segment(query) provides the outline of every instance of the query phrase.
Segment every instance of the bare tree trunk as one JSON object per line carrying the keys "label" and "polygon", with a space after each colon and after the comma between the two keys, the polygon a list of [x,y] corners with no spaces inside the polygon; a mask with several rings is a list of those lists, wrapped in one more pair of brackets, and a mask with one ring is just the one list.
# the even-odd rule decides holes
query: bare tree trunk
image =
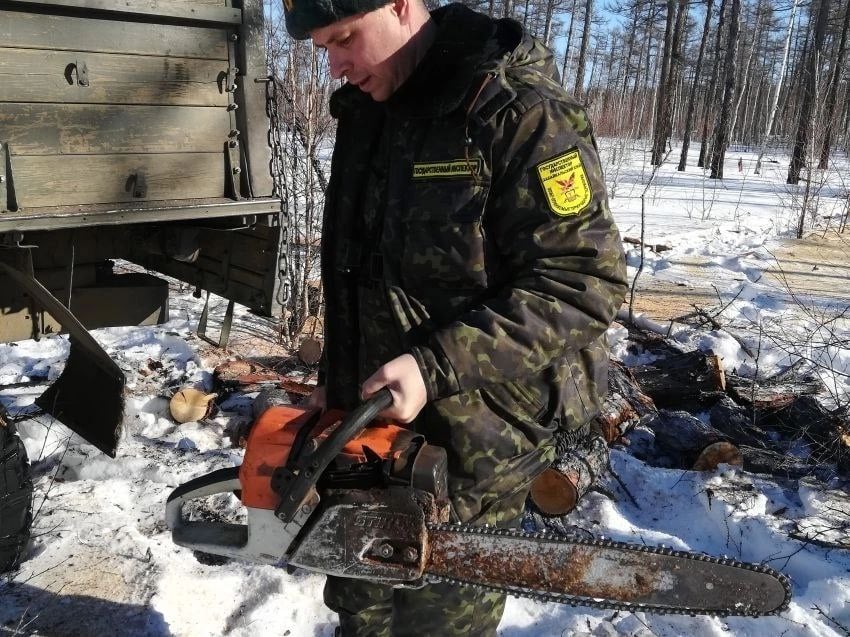
{"label": "bare tree trunk", "polygon": [[684,171],[687,163],[687,157],[689,149],[692,126],[696,103],[696,98],[704,54],[705,45],[707,41],[710,29],[711,15],[713,4],[713,0],[707,0],[706,9],[706,16],[697,59],[691,91],[688,102],[687,112],[685,116],[685,127],[683,137],[683,141],[678,168],[679,171]]}
{"label": "bare tree trunk", "polygon": [[747,62],[743,69],[743,76],[739,85],[741,88],[738,94],[738,98],[733,109],[731,122],[729,127],[730,133],[734,133],[740,107],[744,97],[745,92],[748,88],[748,81],[754,56],[759,43],[760,35],[762,12],[762,5],[761,0],[759,0],[756,10],[756,20],[752,42]]}
{"label": "bare tree trunk", "polygon": [[720,68],[720,55],[723,29],[725,22],[725,18],[726,0],[721,0],[719,10],[717,31],[715,41],[715,57],[710,84],[706,96],[703,123],[702,140],[700,154],[698,160],[698,167],[705,167],[708,154],[708,148],[710,144],[709,137],[709,121],[715,119],[711,116],[714,105]]}
{"label": "bare tree trunk", "polygon": [[585,7],[584,25],[577,66],[575,86],[574,92],[577,98],[581,99],[583,95],[584,75],[587,50],[589,45],[591,21],[593,10],[593,0],[586,0]]}
{"label": "bare tree trunk", "polygon": [[663,122],[665,127],[664,134],[665,144],[673,135],[674,111],[681,101],[682,38],[688,11],[687,0],[678,0],[677,15],[673,35],[670,66],[668,70],[667,95]]}
{"label": "bare tree trunk", "polygon": [[548,0],[546,8],[543,41],[544,45],[549,46],[551,34],[553,16],[556,0]]}
{"label": "bare tree trunk", "polygon": [[566,87],[568,82],[566,76],[569,63],[571,47],[571,42],[574,29],[577,6],[577,0],[573,0],[572,5],[570,21],[570,25],[567,38],[564,54],[561,77],[563,86]]}
{"label": "bare tree trunk", "polygon": [[769,138],[772,132],[779,105],[779,99],[788,62],[791,41],[796,13],[799,5],[800,0],[793,0],[791,14],[789,20],[778,84],[770,110],[759,154],[757,160],[755,170],[755,174],[760,174],[761,168],[761,164]]}
{"label": "bare tree trunk", "polygon": [[828,166],[835,114],[836,98],[840,75],[844,62],[844,57],[850,21],[850,0],[849,0],[846,7],[837,54],[833,62],[833,67],[829,82],[825,104],[824,113],[825,129],[818,169],[826,170]]}
{"label": "bare tree trunk", "polygon": [[653,131],[653,143],[650,164],[656,166],[660,164],[663,156],[666,143],[665,135],[666,129],[665,115],[667,111],[667,103],[670,98],[668,82],[670,73],[672,52],[673,35],[676,6],[675,0],[666,0],[666,23],[664,37],[661,72],[658,83]]}
{"label": "bare tree trunk", "polygon": [[820,0],[820,6],[818,10],[814,41],[806,66],[806,74],[798,127],[794,145],[786,183],[794,185],[799,183],[800,172],[806,161],[806,147],[809,142],[814,104],[819,62],[823,51],[823,45],[829,9],[829,0]]}
{"label": "bare tree trunk", "polygon": [[732,0],[731,13],[728,33],[724,72],[725,76],[724,93],[720,117],[716,131],[712,157],[710,178],[715,179],[723,179],[723,164],[728,143],[730,129],[729,125],[732,117],[732,104],[736,86],[735,60],[737,47],[740,13],[740,0]]}
{"label": "bare tree trunk", "polygon": [[628,85],[629,75],[629,70],[635,42],[635,33],[637,28],[638,12],[635,8],[632,21],[627,38],[628,46],[626,55],[624,61],[624,74],[621,92],[621,101],[625,100]]}

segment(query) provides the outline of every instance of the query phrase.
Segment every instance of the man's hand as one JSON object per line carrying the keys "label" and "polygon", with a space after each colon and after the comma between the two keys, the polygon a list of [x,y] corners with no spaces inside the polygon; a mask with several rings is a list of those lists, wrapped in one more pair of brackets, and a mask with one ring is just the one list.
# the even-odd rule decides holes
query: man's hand
{"label": "man's hand", "polygon": [[361,395],[365,400],[383,387],[387,387],[393,396],[393,405],[381,412],[382,417],[396,420],[405,423],[409,423],[416,417],[427,402],[427,390],[416,360],[411,354],[405,354],[390,361],[381,367],[363,383]]}

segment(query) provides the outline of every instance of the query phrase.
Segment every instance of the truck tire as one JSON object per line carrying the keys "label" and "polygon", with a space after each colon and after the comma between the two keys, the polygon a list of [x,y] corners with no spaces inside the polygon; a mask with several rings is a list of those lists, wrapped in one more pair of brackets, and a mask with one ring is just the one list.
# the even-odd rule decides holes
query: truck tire
{"label": "truck tire", "polygon": [[32,507],[33,487],[28,459],[24,445],[12,424],[8,423],[0,406],[0,573],[14,569],[20,562],[30,537],[32,521]]}

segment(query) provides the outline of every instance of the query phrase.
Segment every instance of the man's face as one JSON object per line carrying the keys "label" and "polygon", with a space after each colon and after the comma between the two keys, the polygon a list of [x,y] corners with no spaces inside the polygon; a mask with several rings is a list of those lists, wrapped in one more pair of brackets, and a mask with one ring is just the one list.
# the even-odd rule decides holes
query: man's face
{"label": "man's face", "polygon": [[397,1],[372,11],[348,17],[310,32],[314,44],[327,50],[332,77],[338,79],[344,77],[378,102],[387,100],[404,81],[407,75],[401,49],[410,38],[403,15],[399,9],[401,3]]}

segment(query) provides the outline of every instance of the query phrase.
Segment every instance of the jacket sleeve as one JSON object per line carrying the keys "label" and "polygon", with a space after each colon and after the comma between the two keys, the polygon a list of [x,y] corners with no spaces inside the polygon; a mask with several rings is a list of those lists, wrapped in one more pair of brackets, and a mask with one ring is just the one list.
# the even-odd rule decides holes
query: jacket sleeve
{"label": "jacket sleeve", "polygon": [[494,164],[489,201],[484,213],[484,226],[498,255],[488,257],[488,261],[497,263],[491,295],[448,325],[432,333],[426,344],[412,348],[426,384],[429,400],[536,374],[561,357],[571,357],[602,335],[620,307],[627,287],[624,257],[620,237],[608,206],[603,175],[592,132],[583,110],[566,102],[546,99],[522,113],[510,109],[497,129],[493,147]]}

